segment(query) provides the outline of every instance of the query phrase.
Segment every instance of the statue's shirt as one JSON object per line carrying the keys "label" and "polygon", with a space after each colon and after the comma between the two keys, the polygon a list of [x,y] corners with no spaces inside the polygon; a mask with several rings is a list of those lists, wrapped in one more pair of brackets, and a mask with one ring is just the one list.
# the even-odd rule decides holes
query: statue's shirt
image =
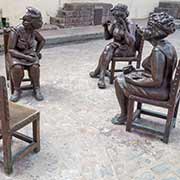
{"label": "statue's shirt", "polygon": [[27,33],[22,25],[14,28],[12,30],[17,39],[17,41],[14,49],[26,55],[30,55],[31,56],[36,57],[36,61],[32,62],[27,61],[26,59],[22,59],[14,57],[9,58],[8,62],[10,66],[10,68],[15,65],[17,65],[30,66],[34,64],[38,64],[39,66],[39,59],[36,54],[35,49],[36,45],[35,36],[34,32],[30,33]]}

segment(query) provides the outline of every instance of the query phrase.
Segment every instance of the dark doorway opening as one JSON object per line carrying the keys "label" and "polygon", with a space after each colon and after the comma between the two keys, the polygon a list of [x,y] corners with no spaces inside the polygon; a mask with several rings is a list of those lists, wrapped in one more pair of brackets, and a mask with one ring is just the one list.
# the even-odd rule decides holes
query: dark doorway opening
{"label": "dark doorway opening", "polygon": [[102,23],[103,9],[101,8],[102,9],[98,8],[100,9],[95,9],[94,12],[94,25],[98,25],[102,24]]}

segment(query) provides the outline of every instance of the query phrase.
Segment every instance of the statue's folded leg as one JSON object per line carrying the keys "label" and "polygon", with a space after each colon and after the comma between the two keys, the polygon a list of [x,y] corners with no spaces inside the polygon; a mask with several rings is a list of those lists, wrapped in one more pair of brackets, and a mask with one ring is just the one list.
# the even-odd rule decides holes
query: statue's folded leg
{"label": "statue's folded leg", "polygon": [[98,87],[101,88],[106,88],[105,81],[105,77],[107,69],[112,58],[114,53],[115,47],[111,45],[108,45],[104,50],[100,58],[101,59],[100,62],[99,67],[100,65],[100,75],[98,83]]}
{"label": "statue's folded leg", "polygon": [[34,95],[37,100],[40,101],[44,99],[43,95],[41,94],[40,87],[40,72],[39,65],[37,64],[35,64],[29,67],[29,71],[27,72],[29,72],[29,76],[33,84],[34,88]]}
{"label": "statue's folded leg", "polygon": [[125,95],[125,91],[126,83],[124,77],[124,76],[122,73],[120,76],[116,78],[115,83],[115,88],[116,94],[118,101],[119,104],[121,109],[121,113],[117,115],[112,119],[112,123],[115,124],[119,124],[117,125],[124,124],[127,119],[127,109],[128,99]]}
{"label": "statue's folded leg", "polygon": [[90,77],[94,78],[98,78],[100,73],[100,69],[102,58],[101,59],[102,54],[99,59],[98,65],[97,66],[95,70],[89,73]]}

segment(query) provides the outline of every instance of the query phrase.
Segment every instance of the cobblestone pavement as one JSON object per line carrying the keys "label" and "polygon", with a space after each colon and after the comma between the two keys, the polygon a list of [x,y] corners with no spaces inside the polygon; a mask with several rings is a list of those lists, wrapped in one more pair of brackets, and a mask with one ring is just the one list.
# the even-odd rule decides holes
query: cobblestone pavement
{"label": "cobblestone pavement", "polygon": [[[116,99],[113,85],[110,86],[107,79],[107,90],[99,90],[97,87],[97,80],[89,78],[88,74],[95,66],[99,56],[107,42],[103,40],[91,41],[79,44],[72,44],[43,50],[43,58],[41,62],[41,81],[42,91],[45,97],[44,102],[38,102],[31,96],[31,92],[25,92],[22,99],[19,103],[31,106],[41,111],[41,151],[37,154],[32,154],[19,161],[14,164],[14,173],[9,177],[5,176],[3,170],[2,166],[0,166],[0,180],[176,180],[180,179],[180,132],[179,113],[178,118],[177,127],[172,131],[169,144],[167,145],[163,143],[156,137],[142,133],[135,132],[129,133],[125,131],[125,126],[116,126],[111,124],[111,119],[119,110],[118,104]],[[180,33],[179,31],[169,38],[180,53],[180,43],[179,41]],[[14,151],[25,145],[15,139],[13,141]],[[5,74],[3,64],[4,60],[3,56],[0,56],[0,70],[1,74]],[[145,43],[144,54],[150,52],[151,45]],[[23,130],[26,133],[30,133],[30,127]]]}

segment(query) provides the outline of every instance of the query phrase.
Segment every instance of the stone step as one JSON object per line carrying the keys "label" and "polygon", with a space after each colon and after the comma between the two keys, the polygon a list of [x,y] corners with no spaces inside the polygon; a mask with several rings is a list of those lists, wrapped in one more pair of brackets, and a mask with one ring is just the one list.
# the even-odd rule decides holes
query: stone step
{"label": "stone step", "polygon": [[177,30],[178,29],[180,29],[180,19],[176,19],[175,22]]}

